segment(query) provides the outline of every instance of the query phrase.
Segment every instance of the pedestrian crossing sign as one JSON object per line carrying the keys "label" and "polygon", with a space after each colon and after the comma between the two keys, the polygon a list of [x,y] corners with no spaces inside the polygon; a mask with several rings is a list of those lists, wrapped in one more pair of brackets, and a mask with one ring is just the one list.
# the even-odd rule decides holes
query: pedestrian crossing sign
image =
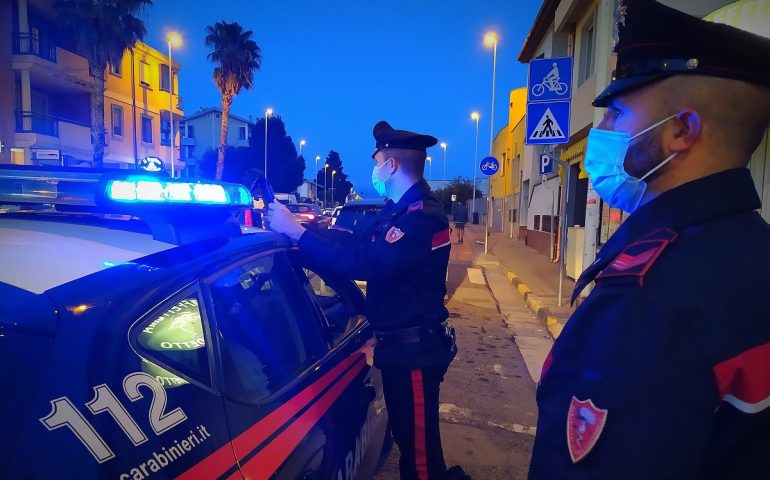
{"label": "pedestrian crossing sign", "polygon": [[525,143],[530,145],[543,144],[560,144],[567,143],[569,139],[570,101],[554,101],[556,102],[532,103],[527,104],[526,123],[526,132]]}

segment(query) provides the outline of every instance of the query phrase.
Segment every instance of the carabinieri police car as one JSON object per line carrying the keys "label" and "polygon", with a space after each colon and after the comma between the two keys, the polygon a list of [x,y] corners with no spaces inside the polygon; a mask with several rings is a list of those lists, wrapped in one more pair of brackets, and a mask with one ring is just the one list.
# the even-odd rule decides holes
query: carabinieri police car
{"label": "carabinieri police car", "polygon": [[236,184],[171,179],[160,175],[115,175],[93,170],[60,170],[12,167],[0,169],[0,393],[0,477],[10,479],[206,479],[210,478],[289,479],[370,479],[390,444],[380,377],[372,365],[372,331],[364,316],[364,297],[354,283],[308,269],[284,236],[238,225],[232,212],[250,208],[253,199],[247,188]]}

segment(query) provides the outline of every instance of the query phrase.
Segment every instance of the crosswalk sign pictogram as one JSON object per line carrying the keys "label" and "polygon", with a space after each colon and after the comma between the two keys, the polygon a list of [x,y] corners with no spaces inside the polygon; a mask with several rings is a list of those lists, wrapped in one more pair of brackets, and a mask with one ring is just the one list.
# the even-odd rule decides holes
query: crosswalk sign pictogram
{"label": "crosswalk sign pictogram", "polygon": [[525,143],[530,145],[537,144],[556,144],[567,143],[569,139],[570,101],[561,101],[559,102],[531,103],[527,104],[526,125],[526,132]]}

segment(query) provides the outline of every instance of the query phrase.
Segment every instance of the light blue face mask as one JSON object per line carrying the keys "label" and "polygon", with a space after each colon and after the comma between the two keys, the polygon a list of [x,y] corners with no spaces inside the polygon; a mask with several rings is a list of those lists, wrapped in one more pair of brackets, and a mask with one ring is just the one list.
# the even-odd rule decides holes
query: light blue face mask
{"label": "light blue face mask", "polygon": [[633,177],[624,170],[624,163],[631,141],[676,117],[676,114],[664,119],[645,129],[633,136],[626,132],[619,132],[592,128],[589,132],[584,162],[584,167],[591,180],[593,187],[602,199],[611,206],[630,213],[636,210],[647,188],[647,184],[644,180],[675,157],[676,153],[671,155],[640,178]]}
{"label": "light blue face mask", "polygon": [[372,185],[379,195],[383,197],[387,195],[387,191],[386,187],[385,182],[389,179],[393,172],[389,173],[385,179],[380,179],[379,174],[379,170],[390,161],[393,159],[390,159],[379,166],[374,165],[372,172]]}

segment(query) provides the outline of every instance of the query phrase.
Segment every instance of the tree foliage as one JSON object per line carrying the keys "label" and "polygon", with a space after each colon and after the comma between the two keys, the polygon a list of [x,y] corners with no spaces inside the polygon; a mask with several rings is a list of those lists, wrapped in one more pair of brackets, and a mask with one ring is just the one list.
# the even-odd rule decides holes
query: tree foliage
{"label": "tree foliage", "polygon": [[234,97],[243,89],[249,89],[253,86],[254,72],[261,67],[261,50],[255,41],[251,39],[253,34],[251,30],[245,31],[239,23],[229,23],[222,21],[206,27],[205,45],[214,48],[208,55],[208,59],[217,65],[213,72],[213,78],[222,96],[222,109],[220,135],[217,160],[216,178],[221,180],[224,169],[225,148],[230,108]]}
{"label": "tree foliage", "polygon": [[[327,203],[343,204],[347,196],[352,190],[352,184],[348,179],[348,175],[344,173],[342,161],[338,152],[331,150],[328,154],[324,165],[328,165],[328,168],[321,167],[317,173],[316,178],[319,189],[319,199],[327,198]],[[332,172],[336,172],[333,176]]]}
{"label": "tree foliage", "polygon": [[56,22],[61,32],[66,44],[88,61],[89,73],[94,80],[91,97],[91,131],[94,147],[94,167],[101,168],[103,164],[105,141],[104,96],[105,88],[105,70],[109,64],[117,65],[122,61],[123,53],[145,37],[146,31],[143,21],[136,17],[146,6],[151,5],[151,0],[58,0],[54,3],[57,13]]}
{"label": "tree foliage", "polygon": [[[473,198],[473,181],[461,177],[457,177],[443,188],[435,190],[434,194],[442,203],[445,211],[450,212],[452,208],[451,196],[456,194],[457,202],[465,202]],[[482,198],[482,193],[476,188],[476,198]]]}
{"label": "tree foliage", "polygon": [[[303,157],[298,157],[295,145],[291,137],[287,135],[285,125],[280,115],[267,119],[267,137],[268,141],[267,158],[267,178],[275,192],[293,192],[302,184],[305,167],[305,161]],[[261,118],[256,123],[252,131],[249,141],[255,157],[259,159],[260,170],[264,170],[265,118]]]}

